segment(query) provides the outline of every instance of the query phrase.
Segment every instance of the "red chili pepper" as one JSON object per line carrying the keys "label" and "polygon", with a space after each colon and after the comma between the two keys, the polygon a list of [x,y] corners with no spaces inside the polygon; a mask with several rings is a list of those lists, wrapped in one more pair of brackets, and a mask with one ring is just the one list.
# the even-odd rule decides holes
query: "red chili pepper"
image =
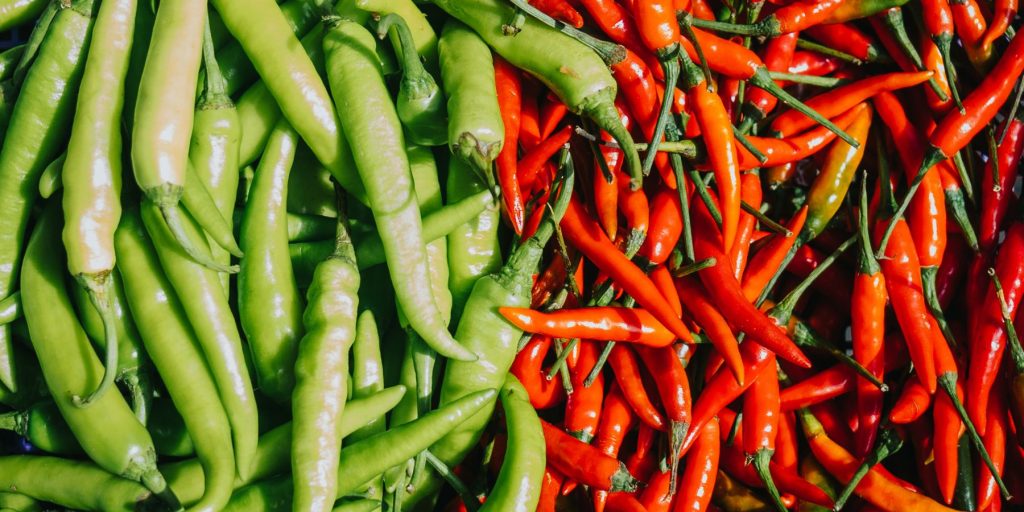
{"label": "red chili pepper", "polygon": [[950,73],[942,56],[940,48],[926,34],[922,34],[919,39],[920,52],[924,68],[933,72],[934,81],[929,83],[936,86],[943,96],[939,96],[933,87],[925,88],[926,102],[929,108],[938,115],[944,114],[960,102],[958,89],[954,90],[949,79]]}
{"label": "red chili pepper", "polygon": [[666,187],[662,187],[655,194],[650,205],[650,212],[651,222],[644,242],[637,254],[653,265],[659,265],[667,261],[678,242],[683,229],[679,198],[678,193]]}
{"label": "red chili pepper", "polygon": [[1005,34],[1016,14],[1018,9],[1019,0],[995,0],[993,7],[993,13],[990,19],[990,23],[981,40],[980,45],[983,52],[991,50],[992,43]]}
{"label": "red chili pepper", "polygon": [[580,14],[570,4],[567,0],[528,0],[530,4],[546,14],[554,18],[573,26],[578,29],[583,27],[583,20]]}
{"label": "red chili pepper", "polygon": [[[765,46],[763,59],[766,67],[770,71],[787,72],[789,67],[796,48],[796,44],[799,34],[794,32],[770,39]],[[744,124],[739,128],[745,132],[745,125],[755,123],[763,119],[774,109],[777,103],[777,97],[760,88],[752,87],[747,93],[746,104],[744,108]]]}
{"label": "red chili pepper", "polygon": [[815,52],[796,50],[792,58],[787,73],[811,76],[825,76],[830,74],[840,68],[841,61],[833,57],[819,54]]}
{"label": "red chili pepper", "polygon": [[664,264],[654,267],[650,272],[650,277],[664,297],[668,302],[677,316],[683,316],[681,300],[674,284],[672,275]]}
{"label": "red chili pepper", "polygon": [[[706,268],[698,273],[712,302],[733,327],[744,332],[786,360],[805,367],[810,367],[810,362],[802,352],[776,323],[756,308],[744,297],[740,286],[726,264]],[[717,261],[725,261],[726,257],[721,248],[721,237],[706,207],[698,203],[694,209],[693,219],[694,253],[699,260],[713,258]]]}
{"label": "red chili pepper", "polygon": [[635,475],[641,481],[647,481],[659,465],[659,457],[657,451],[657,432],[653,429],[642,423],[638,429],[635,451],[627,458],[626,465],[630,473]]}
{"label": "red chili pepper", "polygon": [[539,109],[537,101],[542,87],[538,82],[528,75],[522,82],[522,90],[520,120],[519,141],[524,150],[528,151],[541,142],[539,123]]}
{"label": "red chili pepper", "polygon": [[[982,174],[981,199],[981,207],[979,217],[978,241],[983,250],[987,251],[993,248],[1000,232],[1010,204],[1014,197],[1012,189],[1018,174],[1018,168],[1024,148],[1024,123],[1019,118],[1010,119],[1008,130],[1005,126],[1006,120],[996,132],[1001,134],[1003,129],[1007,130],[1005,138],[997,147],[996,156],[987,162]],[[992,175],[998,171],[998,182]],[[993,163],[997,163],[994,169]]]}
{"label": "red chili pepper", "polygon": [[716,352],[720,354],[735,378],[742,384],[745,380],[744,362],[741,357],[738,341],[726,320],[710,301],[704,288],[700,281],[694,277],[688,276],[676,280],[679,295],[684,301],[687,310],[701,327],[715,348]]}
{"label": "red chili pepper", "polygon": [[[801,134],[787,138],[778,138],[747,136],[747,140],[767,158],[763,163],[741,145],[738,147],[739,155],[739,166],[741,170],[746,170],[764,167],[776,166],[801,160],[821,150],[836,138],[836,134],[825,127],[820,127]],[[841,129],[845,129],[850,126],[863,109],[869,108],[866,104],[860,104],[842,113],[834,118],[834,124]]]}
{"label": "red chili pepper", "polygon": [[[653,137],[656,130],[659,114],[659,98],[662,94],[652,74],[651,70],[637,54],[627,49],[625,57],[622,61],[611,66],[615,78],[619,86],[619,91],[628,106],[628,110],[632,113],[645,138],[649,140]],[[667,153],[658,153],[655,158],[655,165],[664,177],[666,169],[671,174]]]}
{"label": "red chili pepper", "polygon": [[744,419],[742,423],[743,435],[742,444],[745,455],[752,460],[755,471],[774,502],[781,507],[781,496],[768,468],[775,451],[775,444],[781,412],[779,384],[774,356],[770,356],[766,366],[756,378],[753,384],[744,398],[743,405]]}
{"label": "red chili pepper", "polygon": [[525,185],[534,181],[544,166],[569,140],[572,136],[573,130],[571,126],[565,126],[552,136],[544,139],[536,146],[525,153],[518,163],[518,175],[521,183]]}
{"label": "red chili pepper", "polygon": [[543,362],[552,344],[551,338],[543,335],[534,335],[530,341],[517,355],[509,371],[517,377],[527,391],[532,405],[539,410],[550,408],[563,402],[566,397],[565,390],[562,385],[545,377],[547,373],[543,368]]}
{"label": "red chili pepper", "polygon": [[[859,224],[861,236],[861,251],[858,268],[854,278],[854,284],[851,302],[851,334],[854,359],[879,379],[883,379],[886,364],[885,349],[885,309],[888,296],[884,276],[872,250],[869,233],[866,191],[862,189],[861,194]],[[855,434],[854,454],[865,456],[874,444],[884,399],[883,392],[866,378],[858,377],[855,382],[860,427]]]}
{"label": "red chili pepper", "polygon": [[[743,383],[738,382],[731,372],[719,370],[705,386],[703,391],[694,404],[692,412],[692,419],[689,431],[683,445],[683,455],[691,447],[706,423],[742,394],[753,384],[754,378],[749,378]],[[762,370],[767,367],[771,357],[771,352],[752,340],[746,340],[740,347],[744,363],[744,375],[758,376]]]}
{"label": "red chili pepper", "polygon": [[[933,413],[933,435],[935,467],[937,481],[942,498],[947,504],[951,504],[956,485],[958,466],[958,445],[964,427],[949,395],[939,392],[935,398]],[[962,387],[958,386],[958,395],[962,396]]]}
{"label": "red chili pepper", "polygon": [[684,367],[671,347],[657,349],[646,347],[637,347],[637,352],[652,375],[656,376],[659,395],[669,421],[670,445],[670,470],[672,475],[669,494],[675,494],[675,476],[683,440],[689,428],[692,403],[689,381]]}
{"label": "red chili pepper", "polygon": [[518,70],[499,56],[495,55],[494,62],[496,91],[505,131],[505,141],[496,161],[497,177],[501,189],[507,215],[513,228],[518,235],[522,233],[525,214],[525,207],[517,176],[517,157],[520,122],[522,87]]}
{"label": "red chili pepper", "polygon": [[[969,344],[970,353],[967,386],[967,408],[970,418],[983,436],[986,432],[988,401],[1000,367],[1007,340],[1007,333],[1004,326],[1000,301],[993,286],[989,286],[979,311],[979,317]],[[1007,231],[1004,242],[996,256],[994,267],[996,275],[1002,284],[1007,309],[1012,318],[1024,297],[1024,222],[1014,222]]]}
{"label": "red chili pepper", "polygon": [[531,307],[538,308],[545,304],[550,298],[551,294],[562,288],[567,283],[568,273],[565,267],[565,263],[560,254],[555,254],[548,265],[542,273],[536,277],[531,293]]}
{"label": "red chili pepper", "polygon": [[850,23],[838,23],[834,24],[811,26],[801,31],[802,34],[829,47],[853,56],[861,60],[871,62],[878,58],[879,53],[872,39],[866,34]]}
{"label": "red chili pepper", "polygon": [[656,347],[669,346],[677,337],[659,323],[648,311],[638,308],[629,308],[610,306],[600,306],[574,309],[562,309],[551,312],[542,312],[526,308],[506,307],[499,308],[499,312],[511,323],[524,331],[559,338],[573,338],[596,339],[633,343]]}
{"label": "red chili pepper", "polygon": [[[736,279],[742,282],[747,265],[752,238],[757,224],[757,218],[748,213],[742,212],[740,220],[736,240],[728,254],[728,260],[733,269]],[[749,205],[760,205],[762,201],[761,181],[757,172],[749,172],[741,174],[741,199]]]}
{"label": "red chili pepper", "polygon": [[602,453],[595,447],[587,444],[568,434],[561,429],[541,419],[545,440],[548,464],[568,478],[597,489],[612,491],[636,491],[638,483],[629,473],[621,462]]}
{"label": "red chili pepper", "polygon": [[624,492],[609,493],[607,508],[607,512],[646,512],[646,508],[632,495]]}
{"label": "red chili pepper", "polygon": [[647,311],[678,338],[684,340],[693,340],[690,332],[679,318],[674,315],[671,307],[647,275],[616,249],[593,220],[587,215],[578,201],[574,198],[570,202],[569,206],[561,222],[563,233],[567,241],[576,247],[601,270],[606,273]]}
{"label": "red chili pepper", "polygon": [[637,357],[631,348],[617,343],[609,355],[608,362],[612,369],[617,383],[626,401],[642,422],[654,429],[665,430],[666,426],[666,421],[657,408],[651,401],[643,384],[643,378]]}
{"label": "red chili pepper", "polygon": [[[769,465],[769,470],[780,490],[793,495],[802,500],[822,506],[831,508],[834,503],[830,497],[818,487],[799,476],[796,472],[788,470],[772,461]],[[720,463],[723,469],[732,476],[749,486],[764,487],[756,471],[748,461],[747,457],[738,447],[744,443],[744,434],[738,431],[732,445],[725,445],[721,447]],[[736,414],[730,410],[724,408],[719,416],[721,425],[720,438],[726,436],[732,431],[733,425],[737,418]],[[746,421],[745,413],[741,424]]]}
{"label": "red chili pepper", "polygon": [[798,472],[799,458],[795,415],[791,412],[783,412],[780,417],[778,434],[776,440],[776,449],[773,461],[783,468],[794,473]]}
{"label": "red chili pepper", "polygon": [[655,52],[663,52],[677,44],[680,38],[680,28],[676,19],[674,7],[671,0],[634,0],[633,5],[633,16],[639,30],[640,38],[648,49]]}
{"label": "red chili pepper", "polygon": [[[935,502],[923,495],[909,491],[883,474],[878,465],[868,471],[854,492],[874,505],[888,509],[908,510],[934,512],[952,512],[952,510]],[[802,422],[805,437],[815,457],[827,471],[843,482],[849,482],[859,465],[859,461],[827,435],[824,426],[810,413],[803,410],[799,413]]]}
{"label": "red chili pepper", "polygon": [[[805,104],[814,109],[826,117],[833,117],[872,97],[880,92],[889,91],[915,86],[926,81],[931,76],[931,72],[926,72],[903,73],[903,72],[883,74],[838,87],[807,100]],[[813,126],[814,122],[803,114],[794,110],[788,110],[779,115],[771,124],[771,129],[787,137],[801,132]]]}
{"label": "red chili pepper", "polygon": [[541,491],[540,498],[538,503],[537,512],[556,512],[556,503],[564,477],[549,465],[545,469],[545,473],[541,485]]}
{"label": "red chili pepper", "polygon": [[931,404],[932,400],[932,396],[920,381],[919,379],[910,378],[906,383],[890,413],[890,419],[893,423],[900,424],[908,424],[918,419],[927,411]]}
{"label": "red chili pepper", "polygon": [[611,172],[612,181],[608,180],[602,172],[598,172],[600,165],[595,163],[595,171],[593,175],[593,196],[597,219],[610,239],[614,240],[617,235],[618,227],[618,192],[617,175],[623,162],[621,150],[601,145],[600,151],[601,155],[594,158],[603,158],[607,169]]}
{"label": "red chili pepper", "polygon": [[658,471],[647,483],[647,485],[639,495],[638,502],[646,512],[669,512],[672,508],[674,493],[671,488],[673,472],[669,471]]}
{"label": "red chili pepper", "polygon": [[986,47],[982,44],[984,36],[987,30],[987,23],[976,0],[957,0],[951,2],[951,6],[956,32],[962,43],[972,64],[979,70],[984,69],[993,54],[991,46]]}
{"label": "red chili pepper", "polygon": [[618,207],[623,216],[630,231],[626,239],[626,258],[632,258],[641,247],[646,238],[650,221],[650,209],[647,197],[642,190],[633,190],[629,184],[629,178],[621,173],[615,178],[619,188],[618,192],[619,196]]}
{"label": "red chili pepper", "polygon": [[791,411],[826,401],[854,391],[857,375],[847,364],[838,364],[786,388],[780,394],[782,411]]}
{"label": "red chili pepper", "polygon": [[721,447],[721,442],[719,438],[719,422],[717,418],[713,417],[700,429],[692,449],[688,456],[686,466],[683,471],[674,505],[673,512],[701,512],[708,510],[716,480]]}
{"label": "red chili pepper", "polygon": [[[631,407],[624,397],[620,388],[614,382],[610,387],[609,393],[605,398],[594,444],[599,450],[610,457],[617,458],[619,451],[626,436],[636,422],[636,417]],[[595,511],[602,511],[607,498],[608,492],[599,490],[592,493]]]}
{"label": "red chili pepper", "polygon": [[545,102],[540,111],[540,134],[542,139],[546,139],[550,137],[558,125],[564,118],[568,111],[566,105],[559,100],[554,94],[549,91]]}
{"label": "red chili pepper", "polygon": [[[934,393],[937,383],[933,352],[933,339],[931,315],[927,308],[922,290],[920,266],[909,228],[901,218],[896,224],[885,254],[886,258],[882,259],[880,263],[886,286],[899,324],[905,337],[911,358],[917,371],[918,377],[930,393]],[[879,219],[874,233],[876,241],[881,238],[888,221]]]}
{"label": "red chili pepper", "polygon": [[568,395],[565,409],[564,428],[571,435],[585,442],[590,442],[597,430],[601,412],[604,395],[604,382],[603,373],[598,373],[596,378],[589,386],[585,386],[585,381],[597,362],[599,351],[594,341],[582,340],[579,344],[580,350],[579,358],[575,365],[570,365],[570,377],[573,388],[573,392]]}
{"label": "red chili pepper", "polygon": [[[1004,388],[998,385],[993,388],[991,404],[987,412],[988,418],[987,423],[988,427],[982,441],[1000,475],[1005,471],[1007,439],[1010,429],[1008,412]],[[977,490],[977,502],[979,510],[984,510],[992,504],[1000,501],[998,483],[985,463],[978,465],[976,474]]]}
{"label": "red chili pepper", "polygon": [[828,18],[830,14],[843,4],[845,0],[821,0],[814,2],[800,2],[791,4],[779,9],[759,23],[772,28],[772,33],[783,34],[801,31],[819,24]]}
{"label": "red chili pepper", "polygon": [[[847,273],[841,270],[842,265],[838,262],[826,270],[811,285],[818,292],[826,296],[837,305],[846,306],[850,301],[853,284]],[[787,271],[798,277],[803,278],[820,265],[827,256],[809,245],[803,245],[797,251],[793,259],[787,267]]]}
{"label": "red chili pepper", "polygon": [[964,113],[952,109],[940,122],[929,138],[930,146],[922,164],[922,169],[928,169],[937,162],[947,158],[966,146],[970,140],[990,122],[1011,93],[1024,68],[1024,37],[1015,36],[993,69],[987,73],[982,81],[963,101]]}
{"label": "red chili pepper", "polygon": [[786,258],[787,254],[791,251],[798,238],[797,234],[801,232],[808,215],[808,208],[805,204],[790,220],[786,227],[793,233],[789,236],[777,234],[760,250],[754,254],[750,262],[748,272],[745,273],[742,285],[743,295],[751,302],[758,298]]}
{"label": "red chili pepper", "polygon": [[602,31],[613,41],[623,45],[628,49],[634,52],[643,47],[640,38],[639,32],[634,22],[631,14],[614,0],[579,0],[579,2]]}

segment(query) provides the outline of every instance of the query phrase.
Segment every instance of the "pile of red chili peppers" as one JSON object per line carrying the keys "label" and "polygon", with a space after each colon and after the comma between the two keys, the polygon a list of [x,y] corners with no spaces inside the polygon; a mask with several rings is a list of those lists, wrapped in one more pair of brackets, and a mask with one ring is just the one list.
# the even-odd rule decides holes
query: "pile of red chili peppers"
{"label": "pile of red chili peppers", "polygon": [[524,239],[536,229],[558,188],[555,155],[568,144],[574,157],[577,183],[552,251],[535,280],[531,308],[501,308],[501,315],[525,332],[511,372],[523,383],[543,421],[548,463],[538,510],[655,511],[752,510],[995,510],[1024,507],[1024,460],[1024,352],[1017,334],[1024,328],[1024,203],[1016,183],[1024,144],[1024,118],[1019,111],[1024,52],[1015,0],[819,0],[531,0],[528,12],[590,45],[618,45],[618,55],[606,59],[618,84],[616,105],[622,122],[644,146],[643,188],[633,188],[623,154],[611,136],[578,119],[532,76],[496,61],[497,92],[507,134],[496,172],[508,221]]}

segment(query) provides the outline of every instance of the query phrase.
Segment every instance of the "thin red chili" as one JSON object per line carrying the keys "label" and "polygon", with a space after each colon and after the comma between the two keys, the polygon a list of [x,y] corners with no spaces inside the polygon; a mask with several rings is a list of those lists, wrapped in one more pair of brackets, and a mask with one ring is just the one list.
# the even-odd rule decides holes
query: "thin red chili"
{"label": "thin red chili", "polygon": [[861,60],[870,62],[878,59],[879,51],[872,39],[865,33],[850,23],[838,23],[826,25],[816,25],[802,30],[801,34],[838,51],[851,55]]}
{"label": "thin red chili", "polygon": [[[1017,118],[1009,120],[1009,127],[1005,128],[1006,120],[995,133],[1002,133],[1003,128],[1007,130],[1002,143],[998,144],[995,158],[988,160],[982,173],[981,200],[981,207],[979,215],[978,242],[982,249],[987,251],[994,247],[999,233],[1002,229],[1009,206],[1014,197],[1012,189],[1018,173],[1018,169],[1024,149],[1024,122]],[[993,175],[998,170],[999,180],[995,181]]]}
{"label": "thin red chili", "polygon": [[670,488],[673,495],[675,490],[675,476],[684,437],[689,429],[692,401],[689,382],[685,367],[679,360],[672,346],[658,349],[646,347],[637,347],[637,351],[650,373],[656,377],[659,394],[669,422],[670,446],[670,470],[672,474]]}
{"label": "thin red chili", "polygon": [[553,341],[549,336],[541,335],[535,335],[517,355],[509,371],[517,377],[527,391],[532,405],[539,410],[550,408],[562,403],[566,397],[565,389],[560,383],[546,378],[547,372],[543,368],[544,359],[551,347]]}
{"label": "thin red chili", "polygon": [[602,408],[604,393],[604,382],[603,373],[598,373],[597,377],[589,386],[585,386],[585,381],[597,362],[599,351],[594,341],[582,340],[579,344],[580,354],[576,363],[570,366],[570,375],[573,391],[567,397],[563,427],[571,435],[585,442],[590,442],[597,430]]}
{"label": "thin red chili", "polygon": [[688,312],[693,316],[715,348],[717,353],[722,356],[729,370],[741,384],[745,381],[744,364],[740,354],[739,344],[731,328],[726,320],[710,301],[704,288],[698,279],[692,276],[688,276],[675,280],[678,290]]}
{"label": "thin red chili", "polygon": [[518,235],[522,233],[525,214],[525,207],[517,175],[518,146],[522,100],[522,86],[518,70],[499,56],[495,56],[494,61],[496,91],[505,131],[505,140],[501,151],[496,160],[497,178],[501,189],[507,215],[513,228]]}
{"label": "thin red chili", "polygon": [[667,423],[658,409],[651,401],[643,384],[643,375],[635,352],[629,347],[617,344],[612,350],[607,361],[612,368],[615,379],[625,399],[642,422],[654,429],[665,430]]}
{"label": "thin red chili", "polygon": [[766,245],[754,254],[749,264],[748,270],[745,274],[742,284],[743,295],[752,302],[761,294],[764,288],[775,274],[789,252],[796,243],[808,214],[809,209],[805,204],[790,220],[785,227],[793,233],[789,236],[782,234],[775,234]]}
{"label": "thin red chili", "polygon": [[607,456],[595,447],[587,444],[568,434],[561,429],[541,419],[545,440],[548,464],[570,479],[597,489],[612,491],[634,491],[637,487],[637,481],[629,474],[624,465],[615,458]]}
{"label": "thin red chili", "polygon": [[674,505],[673,512],[702,512],[708,509],[717,476],[721,445],[719,437],[719,422],[718,418],[712,418],[702,427],[688,456],[686,465],[681,478]]}

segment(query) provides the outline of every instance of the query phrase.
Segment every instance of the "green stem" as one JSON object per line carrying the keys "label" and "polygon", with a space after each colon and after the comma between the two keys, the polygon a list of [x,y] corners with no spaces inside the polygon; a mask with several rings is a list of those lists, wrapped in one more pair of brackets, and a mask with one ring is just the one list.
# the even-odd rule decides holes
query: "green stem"
{"label": "green stem", "polygon": [[800,101],[786,91],[773,81],[766,67],[760,67],[750,79],[752,84],[763,89],[767,92],[775,96],[781,101],[797,111],[803,114],[834,133],[840,138],[854,148],[859,148],[860,144],[857,140],[816,111]]}
{"label": "green stem", "polygon": [[939,376],[938,381],[939,386],[946,392],[966,428],[972,442],[975,448],[978,452],[982,460],[989,469],[999,488],[1002,495],[1005,499],[1010,499],[1011,496],[991,458],[984,444],[973,423],[968,416],[961,401],[958,397],[956,387],[957,373],[953,372],[946,372]]}
{"label": "green stem", "polygon": [[663,100],[656,123],[654,131],[642,164],[642,173],[644,177],[648,176],[654,163],[658,148],[665,133],[666,126],[671,116],[671,108],[674,102],[674,95],[680,72],[678,61],[679,51],[679,43],[673,45],[666,51],[664,56],[659,55],[660,61],[664,71],[665,81]]}
{"label": "green stem", "polygon": [[752,459],[753,466],[756,472],[764,484],[773,504],[779,512],[787,512],[788,510],[782,502],[780,493],[770,473],[770,461],[774,451],[766,448],[760,448],[755,453]]}
{"label": "green stem", "polygon": [[98,387],[85,397],[74,395],[72,401],[76,407],[85,407],[104,396],[113,386],[118,370],[118,364],[119,356],[116,317],[109,299],[113,295],[112,280],[108,271],[100,274],[81,274],[75,277],[86,290],[90,300],[100,317],[104,328],[105,355],[104,360],[104,374]]}
{"label": "green stem", "polygon": [[227,83],[216,60],[215,49],[208,18],[205,24],[202,52],[203,50],[203,62],[205,75],[204,82],[204,89],[199,103],[221,102],[226,101],[230,102],[230,98],[227,93]]}
{"label": "green stem", "polygon": [[565,23],[554,19],[523,0],[510,0],[512,4],[536,20],[569,36],[592,49],[610,66],[621,62],[626,58],[626,51],[623,46],[596,38]]}
{"label": "green stem", "polygon": [[794,236],[791,230],[768,217],[756,207],[744,201],[741,201],[741,209],[745,212],[757,219],[759,223],[769,230],[787,237]]}
{"label": "green stem", "polygon": [[445,480],[456,492],[462,500],[466,508],[470,512],[475,512],[479,510],[480,506],[479,502],[466,485],[447,465],[428,450],[424,450],[423,454],[425,459]]}
{"label": "green stem", "polygon": [[754,145],[750,141],[736,126],[732,125],[731,126],[735,139],[762,164],[767,161],[767,156]]}
{"label": "green stem", "polygon": [[[899,7],[895,7],[886,10],[882,17],[882,21],[890,31],[895,41],[905,56],[909,58],[917,70],[922,71],[926,70],[922,58],[913,43],[912,43],[904,25],[902,11]],[[929,78],[929,85],[940,101],[946,102],[949,98],[939,85],[934,76]]]}
{"label": "green stem", "polygon": [[680,267],[671,273],[673,276],[679,278],[694,274],[699,271],[713,267],[717,264],[717,259],[713,258],[708,258],[686,265]]}
{"label": "green stem", "polygon": [[594,366],[588,374],[584,382],[584,387],[590,387],[600,374],[607,362],[607,359],[617,343],[613,341],[608,341],[602,350]]}
{"label": "green stem", "polygon": [[852,477],[835,500],[833,511],[837,512],[841,510],[851,496],[860,482],[868,473],[872,468],[901,449],[903,441],[892,428],[883,428],[879,436],[878,444],[874,450],[869,454],[859,466]]}
{"label": "green stem", "polygon": [[796,44],[797,48],[811,51],[846,62],[859,66],[863,64],[863,61],[855,56],[824,45],[803,39],[798,39]]}
{"label": "green stem", "polygon": [[848,83],[850,81],[846,79],[817,76],[783,72],[769,71],[769,76],[774,80],[785,81],[793,83],[810,85],[827,88],[831,88]]}
{"label": "green stem", "polygon": [[943,62],[946,77],[953,99],[959,110],[962,114],[965,112],[957,86],[957,73],[951,55],[952,34],[945,34],[933,37],[933,40],[937,47]]}
{"label": "green stem", "polygon": [[876,258],[882,258],[888,242],[897,223],[901,219],[925,177],[927,172],[936,164],[946,157],[938,148],[933,147],[928,150],[920,167],[906,194],[891,218],[882,238],[879,243],[879,248],[876,252]]}
{"label": "green stem", "polygon": [[958,345],[949,323],[946,319],[939,300],[936,287],[936,278],[938,271],[938,266],[931,266],[929,267],[921,267],[922,289],[927,306],[932,314],[950,348],[955,351]]}
{"label": "green stem", "polygon": [[839,256],[855,243],[856,243],[860,235],[856,234],[846,240],[831,254],[827,257],[816,267],[788,294],[772,308],[769,315],[776,319],[779,325],[784,326],[787,324],[797,303],[803,294],[813,283],[822,274],[837,260]]}
{"label": "green stem", "polygon": [[237,273],[239,269],[238,265],[225,265],[215,261],[209,253],[201,251],[189,238],[187,233],[184,228],[185,219],[183,219],[179,204],[172,205],[161,205],[160,209],[169,230],[172,234],[179,245],[192,260],[201,265],[217,272],[230,273]]}

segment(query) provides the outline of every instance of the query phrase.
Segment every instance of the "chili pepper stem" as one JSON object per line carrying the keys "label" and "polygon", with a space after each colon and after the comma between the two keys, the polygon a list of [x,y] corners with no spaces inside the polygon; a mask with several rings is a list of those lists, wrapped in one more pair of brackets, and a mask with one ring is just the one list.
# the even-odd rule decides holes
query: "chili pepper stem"
{"label": "chili pepper stem", "polygon": [[238,265],[224,265],[213,260],[209,254],[202,251],[191,241],[186,233],[183,223],[185,222],[181,215],[180,205],[175,204],[173,205],[159,205],[160,210],[168,228],[180,246],[192,260],[201,265],[217,272],[230,273],[236,273],[240,270]]}
{"label": "chili pepper stem", "polygon": [[936,286],[936,278],[938,271],[938,266],[930,266],[926,267],[921,267],[922,287],[926,303],[950,348],[955,350],[958,345],[939,302]]}
{"label": "chili pepper stem", "polygon": [[965,113],[956,83],[958,76],[952,60],[951,52],[952,34],[942,34],[933,37],[933,41],[938,49],[943,62],[947,81],[950,89],[953,100],[961,114]]}
{"label": "chili pepper stem", "polygon": [[731,126],[735,139],[762,164],[767,161],[767,156],[762,152],[745,137],[743,132],[735,126]]}
{"label": "chili pepper stem", "polygon": [[689,423],[672,421],[670,427],[670,479],[668,497],[675,495],[677,484],[678,467],[684,442],[689,429]]}
{"label": "chili pepper stem", "polygon": [[797,44],[797,48],[812,51],[826,56],[835,58],[838,60],[850,63],[857,66],[861,66],[864,62],[855,56],[824,45],[803,39],[798,39]]}
{"label": "chili pepper stem", "polygon": [[[1024,81],[1018,80],[1016,87],[1016,93],[1011,103],[1011,108],[1006,117],[1007,120],[1017,118],[1015,119],[1020,119],[1018,112],[1020,106],[1021,100],[1024,95]],[[1002,144],[1009,130],[1011,123],[1006,122],[1000,135],[999,139],[999,143]]]}
{"label": "chili pepper stem", "polygon": [[97,311],[99,315],[104,328],[105,351],[104,356],[104,373],[100,384],[86,398],[76,395],[72,397],[72,402],[78,407],[85,407],[101,397],[114,386],[119,358],[117,329],[115,315],[112,310],[109,297],[113,294],[112,283],[109,271],[97,274],[81,274],[75,277],[88,293],[90,301]]}
{"label": "chili pepper stem", "polygon": [[589,98],[589,103],[583,106],[582,113],[594,121],[597,126],[608,133],[619,145],[626,159],[626,165],[631,179],[630,186],[632,190],[639,190],[642,185],[643,178],[642,165],[636,145],[632,137],[622,124],[613,100],[614,92],[609,89],[593,95]]}
{"label": "chili pepper stem", "polygon": [[456,492],[462,500],[467,510],[471,512],[475,512],[480,509],[479,502],[471,492],[468,487],[447,465],[428,450],[425,450],[422,454],[427,462],[435,469]]}
{"label": "chili pepper stem", "polygon": [[139,475],[139,481],[158,498],[162,502],[168,505],[169,509],[177,511],[182,510],[182,506],[179,500],[162,475],[154,466]]}
{"label": "chili pepper stem", "polygon": [[631,493],[637,491],[641,482],[632,476],[624,464],[620,462],[618,470],[612,475],[611,480],[610,492],[624,492]]}
{"label": "chili pepper stem", "polygon": [[28,429],[28,420],[29,416],[27,412],[23,411],[15,411],[1,414],[0,415],[0,430],[4,430],[11,431],[20,436],[25,436]]}
{"label": "chili pepper stem", "polygon": [[608,341],[599,355],[593,367],[587,376],[584,381],[584,387],[590,387],[600,374],[607,362],[607,359],[617,343],[613,341]]}
{"label": "chili pepper stem", "polygon": [[[694,19],[693,16],[686,12],[677,15],[677,19],[686,36],[690,41],[694,47],[704,79],[707,83],[709,92],[715,92],[712,78],[712,74],[705,55],[701,46],[693,30],[692,20]],[[686,55],[684,51],[683,55]]]}
{"label": "chili pepper stem", "polygon": [[538,21],[567,35],[594,50],[606,64],[613,65],[623,61],[626,57],[626,51],[623,46],[596,38],[563,22],[554,19],[530,4],[524,0],[510,0],[515,7]]}
{"label": "chili pepper stem", "polygon": [[876,258],[880,259],[884,258],[885,249],[898,221],[904,214],[917,190],[920,186],[928,170],[946,157],[939,148],[932,146],[928,150],[920,167],[906,194],[891,218],[879,243],[879,247],[876,251]]}
{"label": "chili pepper stem", "polygon": [[673,271],[672,275],[675,277],[684,277],[714,266],[718,263],[714,257],[705,259],[686,265],[681,266]]}
{"label": "chili pepper stem", "polygon": [[973,444],[978,452],[983,461],[990,471],[997,484],[1004,499],[1009,500],[1011,496],[991,458],[984,444],[973,423],[970,419],[962,403],[957,394],[956,388],[957,374],[954,372],[946,372],[938,376],[938,385],[946,392],[965,426]]}
{"label": "chili pepper stem", "polygon": [[[974,192],[971,177],[973,174],[973,169],[969,169],[963,157],[963,150],[959,150],[952,156],[952,160],[957,171],[960,182],[963,188],[963,193],[967,200],[974,204],[975,202]],[[973,160],[968,161],[973,162]]]}
{"label": "chili pepper stem", "polygon": [[658,148],[664,136],[667,124],[670,118],[675,90],[679,80],[680,70],[678,59],[679,55],[680,45],[676,43],[658,53],[665,77],[665,84],[662,104],[658,116],[653,134],[643,161],[642,174],[645,178],[649,174],[654,163]]}
{"label": "chili pepper stem", "polygon": [[898,451],[902,447],[903,441],[892,429],[884,428],[879,437],[879,443],[876,447],[864,460],[859,466],[850,480],[837,497],[833,509],[834,512],[839,512],[844,506],[862,479],[866,476],[870,469],[881,462],[889,456]]}
{"label": "chili pepper stem", "polygon": [[755,217],[764,227],[785,237],[793,236],[792,231],[770,218],[754,206],[742,200],[741,205],[743,211]]}
{"label": "chili pepper stem", "polygon": [[859,148],[859,142],[850,135],[813,109],[804,104],[775,83],[772,79],[766,67],[760,67],[750,79],[751,83],[771,94],[795,110],[803,114],[834,133],[845,142],[854,148]]}
{"label": "chili pepper stem", "polygon": [[769,71],[769,75],[775,80],[781,80],[800,84],[804,84],[828,88],[834,87],[848,83],[849,81],[845,79],[837,78],[823,77],[784,72]]}
{"label": "chili pepper stem", "polygon": [[[677,184],[677,191],[680,201],[683,224],[683,233],[681,239],[683,246],[683,252],[686,257],[686,261],[694,262],[695,256],[693,246],[693,236],[690,215],[689,197],[686,184],[687,183],[682,161],[679,155],[673,154],[670,157],[670,162]],[[673,138],[671,134],[669,138]]]}
{"label": "chili pepper stem", "polygon": [[961,233],[971,250],[976,254],[980,253],[980,248],[977,236],[966,208],[963,192],[959,189],[952,190],[948,189],[944,193],[948,212],[950,212],[953,219],[960,229]]}
{"label": "chili pepper stem", "polygon": [[[919,52],[911,41],[903,22],[902,10],[898,7],[894,7],[886,10],[882,16],[882,21],[889,29],[895,41],[906,57],[908,57],[914,65],[916,69],[922,71],[926,70]],[[949,98],[939,85],[934,76],[929,77],[929,86],[941,102],[946,102]]]}
{"label": "chili pepper stem", "polygon": [[771,475],[769,467],[774,450],[762,447],[755,452],[751,459],[754,468],[759,477],[764,484],[773,504],[779,512],[785,512],[788,510],[782,502],[780,493]]}
{"label": "chili pepper stem", "polygon": [[734,34],[749,36],[756,36],[773,37],[779,35],[780,26],[774,17],[768,17],[759,22],[748,24],[739,24],[709,20],[693,17],[692,24],[699,28],[720,32]]}

